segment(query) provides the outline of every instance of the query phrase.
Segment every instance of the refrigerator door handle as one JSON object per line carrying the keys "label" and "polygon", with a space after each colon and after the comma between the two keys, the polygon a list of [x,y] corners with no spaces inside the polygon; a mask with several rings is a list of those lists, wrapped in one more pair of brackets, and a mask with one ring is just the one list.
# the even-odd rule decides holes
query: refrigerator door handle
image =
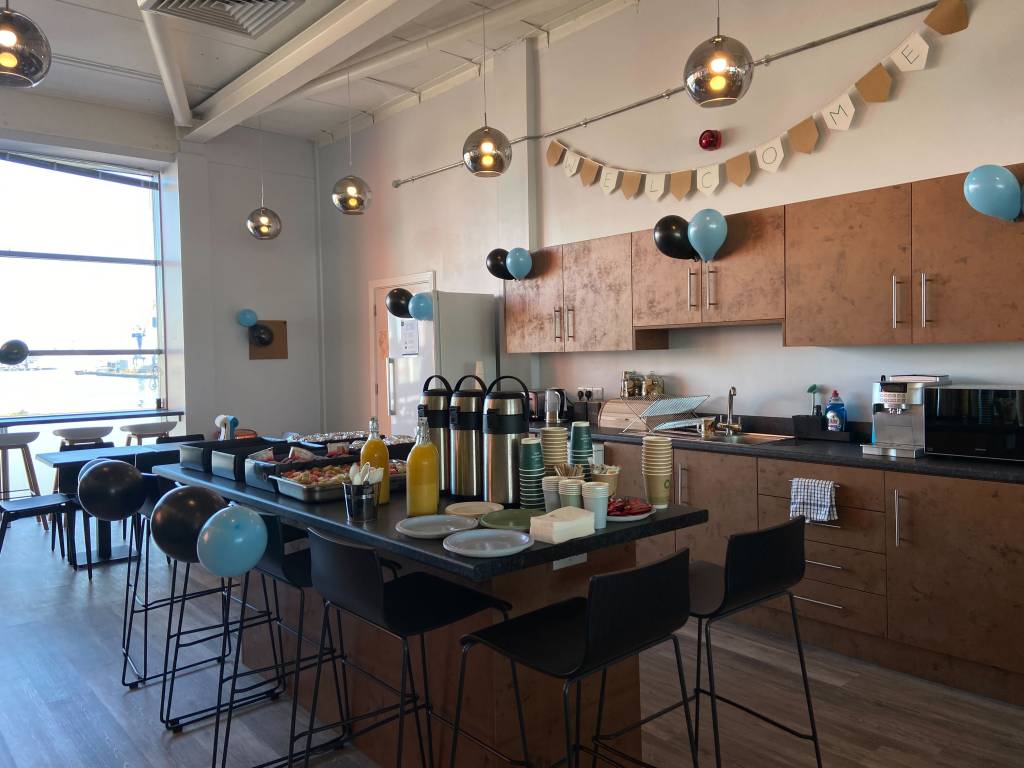
{"label": "refrigerator door handle", "polygon": [[388,411],[390,416],[396,416],[397,412],[395,396],[395,362],[394,358],[388,357],[386,360],[386,373],[387,401]]}

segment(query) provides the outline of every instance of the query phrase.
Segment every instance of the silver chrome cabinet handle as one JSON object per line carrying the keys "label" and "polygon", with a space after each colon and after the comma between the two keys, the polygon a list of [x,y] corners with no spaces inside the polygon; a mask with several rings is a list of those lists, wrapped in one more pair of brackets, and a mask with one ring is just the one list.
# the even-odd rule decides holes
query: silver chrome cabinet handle
{"label": "silver chrome cabinet handle", "polygon": [[689,310],[697,309],[698,305],[693,302],[693,284],[694,272],[688,268],[687,291],[687,302]]}
{"label": "silver chrome cabinet handle", "polygon": [[900,325],[898,306],[898,286],[904,284],[896,278],[898,277],[893,273],[891,280],[892,302],[892,329],[897,330],[899,323]]}
{"label": "silver chrome cabinet handle", "polygon": [[683,486],[683,474],[688,469],[681,464],[678,465],[677,478],[677,491],[676,496],[677,500],[677,504],[683,504],[682,494]]}
{"label": "silver chrome cabinet handle", "polygon": [[929,323],[927,307],[928,297],[928,291],[927,287],[929,282],[931,282],[926,273],[922,271],[920,275],[921,307],[921,328],[927,328]]}
{"label": "silver chrome cabinet handle", "polygon": [[894,507],[895,529],[895,545],[897,549],[900,545],[900,503],[901,497],[898,489],[894,489]]}
{"label": "silver chrome cabinet handle", "polygon": [[793,594],[794,599],[838,610],[845,610],[844,606],[817,600],[800,596]]}
{"label": "silver chrome cabinet handle", "polygon": [[809,521],[808,524],[814,526],[832,529],[842,530],[842,526],[833,524],[822,523],[813,521]]}
{"label": "silver chrome cabinet handle", "polygon": [[571,340],[575,340],[575,311],[574,306],[566,309],[566,318],[567,330],[566,328],[567,339]]}
{"label": "silver chrome cabinet handle", "polygon": [[[707,271],[708,277],[706,304],[707,308],[716,307],[718,306],[718,302],[711,302],[712,292],[712,276],[718,274],[718,270],[709,268]],[[713,282],[717,283],[717,277],[715,277]]]}
{"label": "silver chrome cabinet handle", "polygon": [[554,335],[554,341],[562,341],[561,328],[562,324],[561,319],[562,309],[557,307],[553,311]]}
{"label": "silver chrome cabinet handle", "polygon": [[804,561],[806,564],[842,571],[846,569],[843,566],[835,565],[812,560],[809,559]]}

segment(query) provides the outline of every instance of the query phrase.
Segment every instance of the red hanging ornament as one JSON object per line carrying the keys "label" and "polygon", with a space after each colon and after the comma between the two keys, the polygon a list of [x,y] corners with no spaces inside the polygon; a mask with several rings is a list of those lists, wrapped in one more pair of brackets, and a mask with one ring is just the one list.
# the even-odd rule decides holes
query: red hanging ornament
{"label": "red hanging ornament", "polygon": [[721,131],[709,129],[703,131],[700,135],[698,141],[699,145],[703,150],[710,151],[716,150],[720,148],[722,144],[722,136]]}

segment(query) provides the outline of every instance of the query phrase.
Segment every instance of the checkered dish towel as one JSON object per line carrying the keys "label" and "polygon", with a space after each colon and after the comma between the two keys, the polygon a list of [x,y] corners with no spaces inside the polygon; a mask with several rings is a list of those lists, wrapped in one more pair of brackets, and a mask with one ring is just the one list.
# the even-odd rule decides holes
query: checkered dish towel
{"label": "checkered dish towel", "polygon": [[835,498],[836,485],[834,481],[805,478],[793,478],[791,482],[791,493],[790,518],[805,517],[808,522],[826,522],[838,520]]}

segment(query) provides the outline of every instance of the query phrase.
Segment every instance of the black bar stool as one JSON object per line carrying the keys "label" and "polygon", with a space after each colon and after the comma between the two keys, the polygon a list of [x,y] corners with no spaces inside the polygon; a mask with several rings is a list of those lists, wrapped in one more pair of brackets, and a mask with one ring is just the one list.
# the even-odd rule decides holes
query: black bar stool
{"label": "black bar stool", "polygon": [[[405,715],[415,714],[421,765],[433,765],[432,717],[427,670],[425,634],[487,610],[498,610],[506,617],[511,606],[502,600],[424,572],[411,573],[385,582],[381,571],[382,561],[375,550],[342,542],[311,530],[310,537],[312,583],[324,599],[324,608],[304,764],[308,766],[312,735],[320,729],[314,727],[324,653],[334,643],[330,617],[335,613],[338,638],[338,658],[341,662],[345,700],[338,702],[342,720],[339,724],[348,731],[350,740],[397,719],[397,745],[396,766],[402,767]],[[397,690],[346,656],[342,637],[341,615],[343,611],[400,640],[402,645],[400,685]],[[353,716],[347,698],[347,668],[355,670],[397,695],[398,703]],[[409,640],[418,636],[423,678],[423,704],[419,699],[413,678]],[[424,748],[419,712],[426,709],[427,744]],[[353,725],[387,715],[359,729]]]}
{"label": "black bar stool", "polygon": [[[464,636],[450,764],[454,768],[458,738],[461,734],[492,754],[515,766],[530,766],[522,704],[516,674],[517,663],[563,681],[563,705],[566,757],[555,765],[578,766],[581,752],[618,767],[620,758],[645,767],[649,765],[607,743],[680,707],[684,710],[693,766],[697,768],[695,740],[679,642],[674,633],[689,619],[689,593],[687,588],[689,551],[684,550],[661,561],[640,568],[591,577],[588,598],[572,598]],[[520,731],[523,760],[515,760],[460,728],[468,652],[479,643],[509,658]],[[608,668],[670,639],[674,646],[680,690],[680,701],[612,733],[601,733]],[[597,719],[591,748],[580,743],[582,680],[600,671],[601,675]],[[576,685],[575,734],[571,720],[570,692]]]}
{"label": "black bar stool", "polygon": [[[799,630],[794,598],[791,590],[804,576],[805,565],[804,540],[805,518],[801,516],[779,526],[757,531],[733,535],[728,540],[725,567],[699,560],[690,565],[690,592],[691,614],[698,619],[697,675],[695,692],[696,703],[695,720],[699,729],[700,695],[710,696],[716,765],[721,768],[721,756],[717,704],[720,700],[796,737],[812,741],[818,768],[823,766],[805,660]],[[716,693],[711,638],[711,624],[764,602],[788,595],[811,732],[803,733],[747,706]],[[706,645],[709,689],[700,687],[702,645]]]}

